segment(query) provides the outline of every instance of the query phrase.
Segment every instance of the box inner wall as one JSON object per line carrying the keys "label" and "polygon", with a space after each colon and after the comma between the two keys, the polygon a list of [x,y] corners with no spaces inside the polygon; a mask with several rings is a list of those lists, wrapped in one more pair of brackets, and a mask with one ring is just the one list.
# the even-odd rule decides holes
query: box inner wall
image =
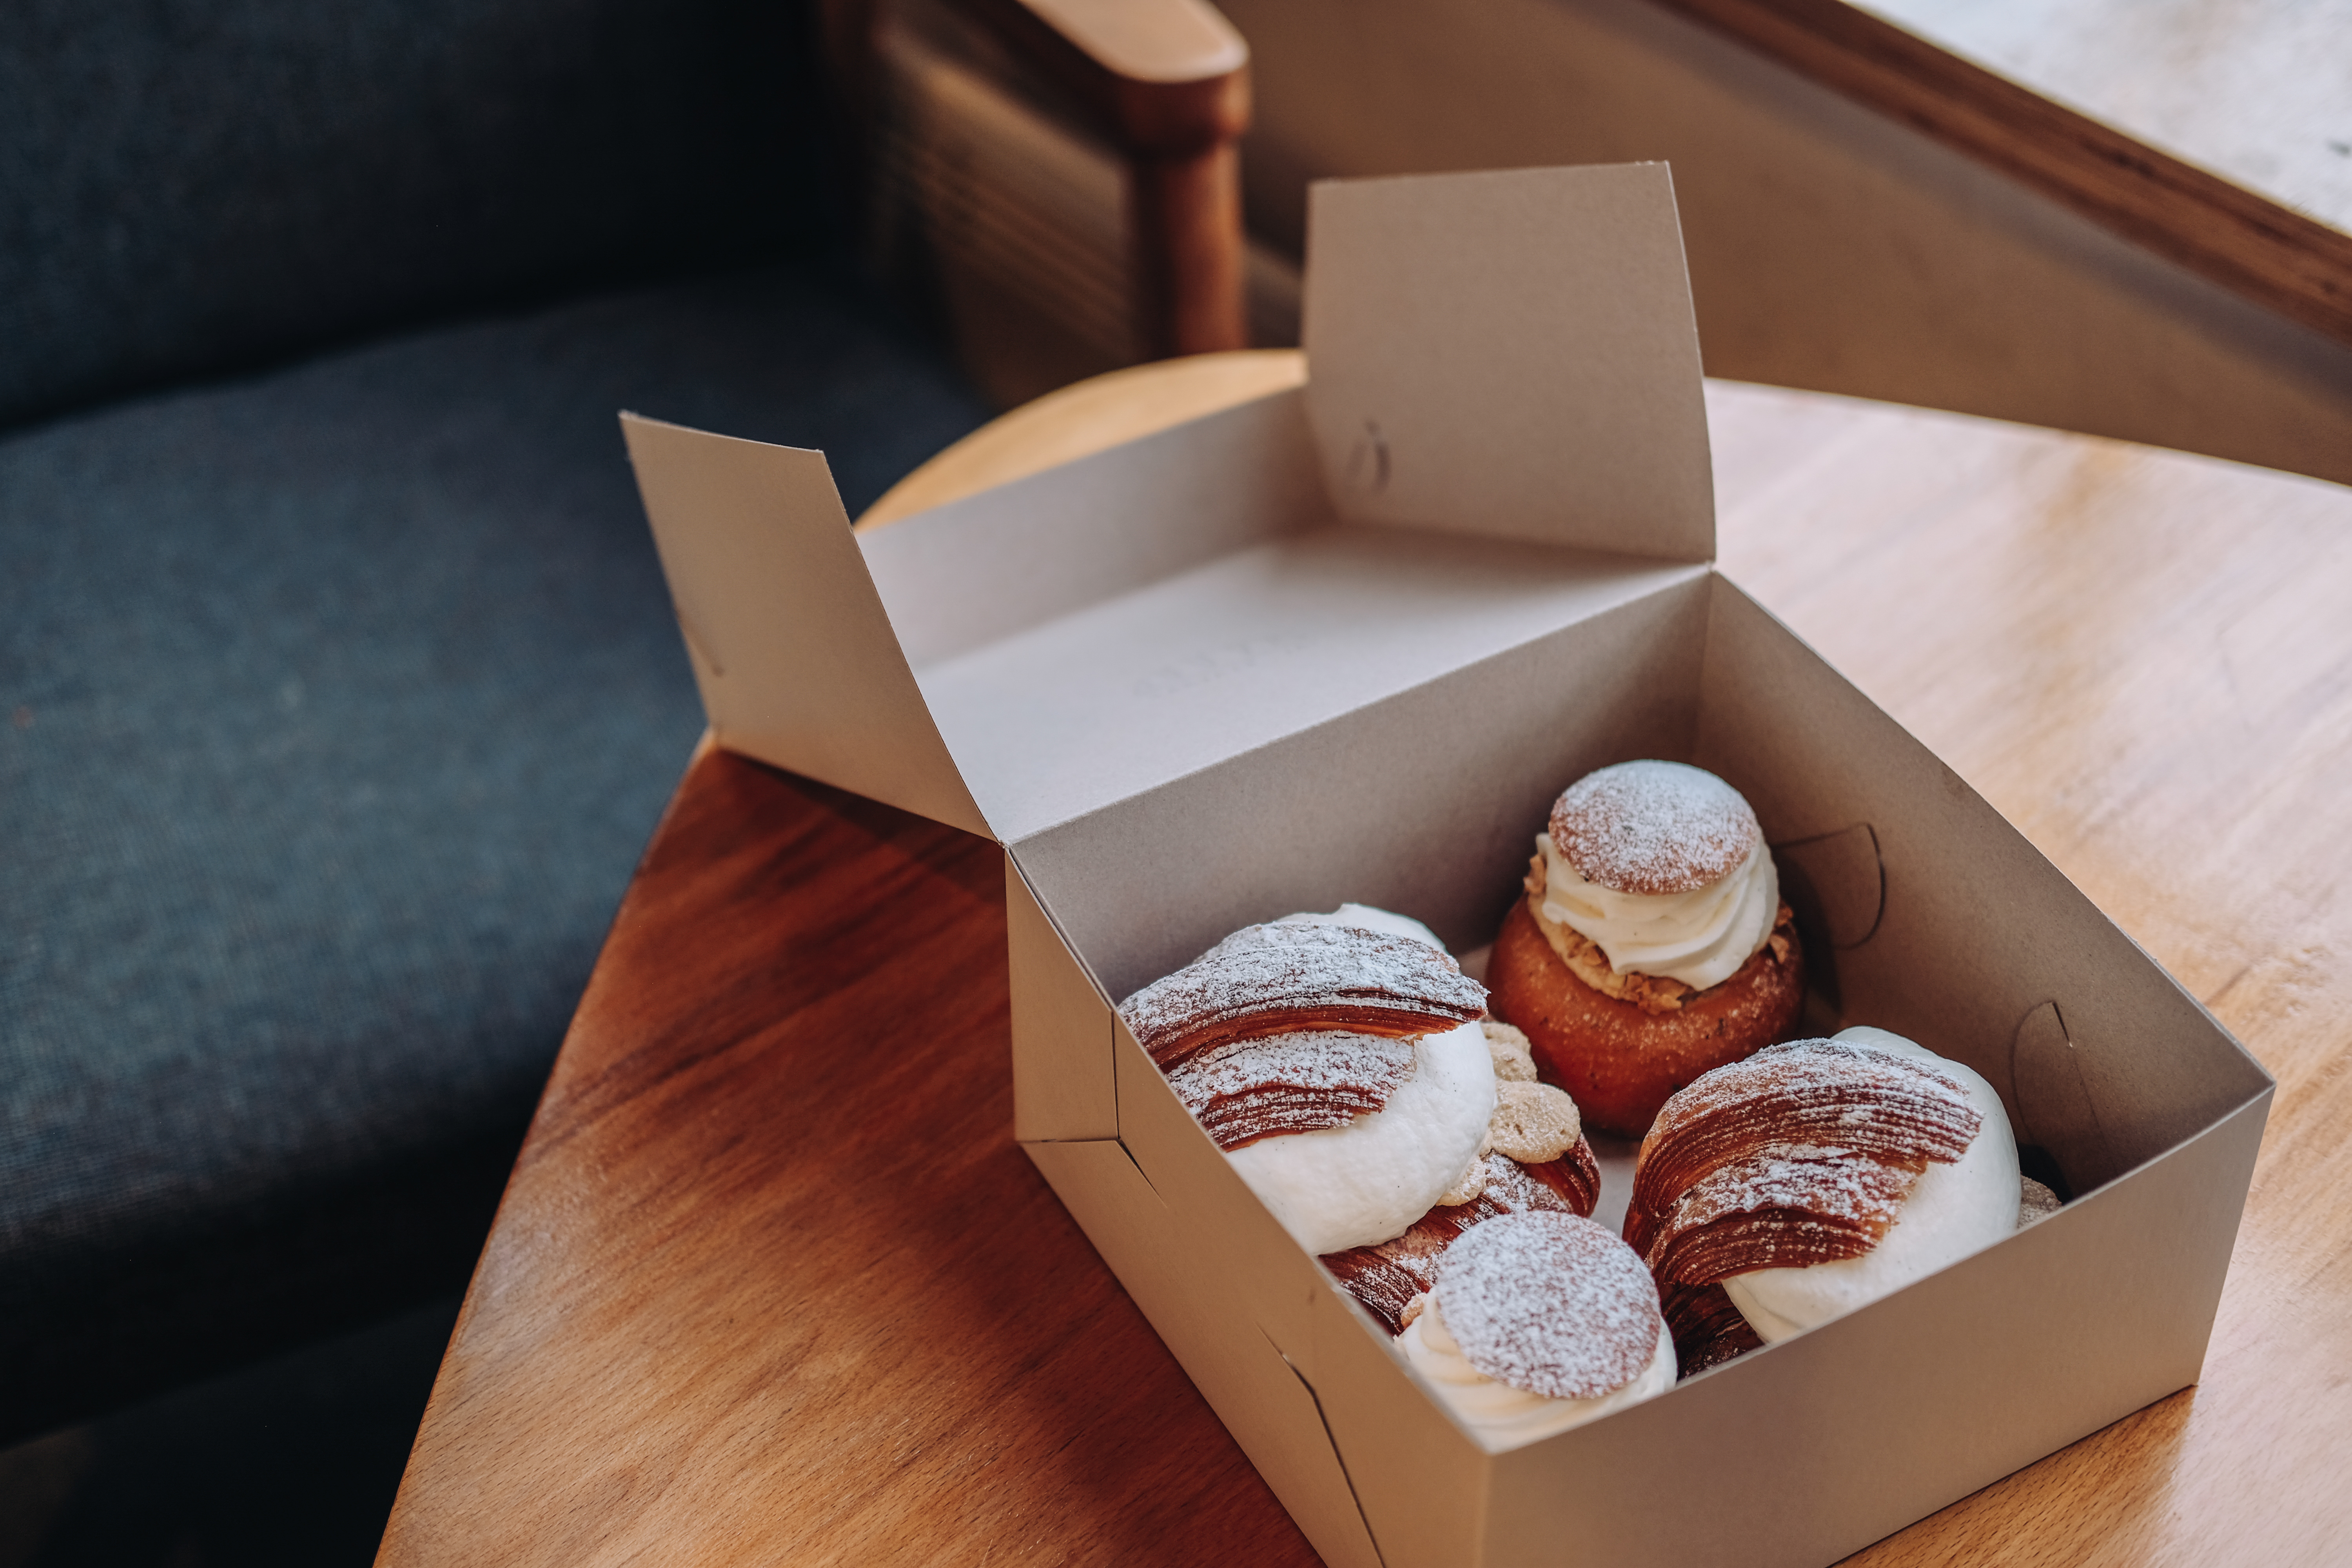
{"label": "box inner wall", "polygon": [[[1307,729],[1378,709],[1382,700],[1676,582],[1696,579],[1706,569],[1560,549],[1360,525],[1332,524],[1262,542],[917,670],[924,697],[966,780],[1001,837],[1010,842]],[[1418,743],[1400,734],[1391,750]]]}
{"label": "box inner wall", "polygon": [[1268,540],[1333,521],[1297,388],[1235,406],[981,492],[856,536],[866,564],[908,663],[920,669]]}
{"label": "box inner wall", "polygon": [[1706,573],[1671,567],[1662,586],[1492,656],[1010,845],[1032,887],[1115,1001],[1186,963],[1239,925],[1349,900],[1382,905],[1423,920],[1459,952],[1490,941],[1562,779],[1628,755],[1686,755],[1692,743],[1708,594]]}
{"label": "box inner wall", "polygon": [[[1640,755],[1696,761],[1745,792],[1775,844],[1868,824],[1885,861],[1884,915],[1858,945],[1812,955],[1843,1003],[1841,1022],[1877,1023],[1969,1064],[2000,1089],[2027,1141],[2046,1136],[2074,1189],[2084,1192],[2214,1123],[2268,1086],[2259,1068],[1972,791],[1737,589],[1711,572],[1666,583],[1544,635],[1020,839],[1011,848],[1055,921],[1115,1001],[1182,964],[1240,925],[1353,900],[1423,918],[1459,952],[1490,942],[1558,790],[1591,768]],[[2019,1102],[2012,1062],[2021,1022],[2055,999],[2095,1111],[2095,1143]],[[1247,691],[1281,684],[1277,671],[1251,666],[1231,682]]]}
{"label": "box inner wall", "polygon": [[[1838,994],[1844,1021],[1888,1027],[1972,1067],[2000,1090],[2023,1142],[2047,1145],[2078,1194],[2157,1156],[2243,1106],[2268,1088],[2267,1075],[2189,996],[1962,780],[1727,580],[1716,577],[1694,759],[1746,793],[1775,843],[1868,824],[1884,864],[1884,912],[1865,942],[1810,954],[1819,982]],[[2055,1046],[2091,1110],[2087,1119],[2063,1117],[2040,1094],[2047,1078],[2016,1071],[2021,1026],[2053,1001],[2065,1026]]]}

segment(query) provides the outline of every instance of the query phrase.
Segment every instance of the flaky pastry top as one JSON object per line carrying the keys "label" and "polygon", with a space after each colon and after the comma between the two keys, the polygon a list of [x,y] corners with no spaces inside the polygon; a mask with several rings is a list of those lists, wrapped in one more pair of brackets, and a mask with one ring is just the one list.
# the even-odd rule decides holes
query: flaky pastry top
{"label": "flaky pastry top", "polygon": [[1359,1115],[1380,1110],[1414,1071],[1415,1055],[1412,1039],[1335,1030],[1314,1030],[1225,1042],[1192,1053],[1165,1074],[1171,1086],[1222,1151],[1230,1152],[1267,1137],[1346,1125]]}
{"label": "flaky pastry top", "polygon": [[1762,1268],[1797,1267],[1864,1255],[1882,1240],[1922,1171],[1931,1163],[1956,1163],[1973,1142],[1983,1122],[1959,1082],[1916,1058],[1824,1038],[1771,1046],[1743,1061],[1707,1073],[1667,1101],[1643,1143],[1627,1217],[1626,1238],[1665,1283],[1697,1286]]}
{"label": "flaky pastry top", "polygon": [[1136,992],[1119,1005],[1120,1016],[1158,1066],[1169,1072],[1198,1053],[1232,1041],[1303,1031],[1340,1031],[1402,1038],[1449,1030],[1481,1017],[1486,1008],[1486,988],[1462,973],[1451,957],[1422,942],[1349,926],[1276,924],[1244,927],[1187,966]]}

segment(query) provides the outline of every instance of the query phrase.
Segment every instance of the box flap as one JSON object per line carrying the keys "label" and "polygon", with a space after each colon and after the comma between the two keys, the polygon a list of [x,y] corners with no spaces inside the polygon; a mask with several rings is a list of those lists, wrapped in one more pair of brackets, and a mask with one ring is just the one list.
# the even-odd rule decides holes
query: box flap
{"label": "box flap", "polygon": [[1663,163],[1318,183],[1311,190],[1304,333],[1310,370],[1307,404],[1334,506],[1344,517],[1697,562],[1715,555],[1714,510],[1700,354],[1670,175]]}
{"label": "box flap", "polygon": [[[729,748],[1013,845],[1135,795],[1480,663],[1705,572],[1714,539],[1703,391],[1671,188],[1662,165],[1375,181],[1318,188],[1311,381],[911,516],[861,538],[852,533],[822,456],[625,416],[625,431],[714,733]],[[1361,426],[1380,434],[1375,482],[1349,492],[1336,438]]]}
{"label": "box flap", "polygon": [[[1498,539],[1334,521],[1322,489],[1301,391],[1265,396],[898,521],[857,541],[930,714],[997,837],[1008,845],[1465,667],[1703,573],[1705,565]],[[1038,889],[1046,910],[1060,918],[1053,891]]]}
{"label": "box flap", "polygon": [[623,430],[710,725],[726,748],[983,836],[991,831],[938,730],[866,568],[823,454],[704,433],[624,413]]}

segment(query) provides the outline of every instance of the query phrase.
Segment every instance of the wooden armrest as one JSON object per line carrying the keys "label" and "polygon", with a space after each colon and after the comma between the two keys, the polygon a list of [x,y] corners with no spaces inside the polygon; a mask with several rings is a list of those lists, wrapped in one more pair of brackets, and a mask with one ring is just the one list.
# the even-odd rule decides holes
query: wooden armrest
{"label": "wooden armrest", "polygon": [[1131,152],[1164,157],[1190,157],[1237,140],[1249,122],[1247,45],[1223,16],[1201,0],[955,0],[960,10],[983,22],[1054,79],[1093,116],[1101,129]]}
{"label": "wooden armrest", "polygon": [[[1139,336],[1147,355],[1157,357],[1246,348],[1245,261],[1237,143],[1250,118],[1249,52],[1243,37],[1205,0],[936,0],[991,38],[1068,112],[1109,143],[1130,170]],[[860,79],[872,55],[876,14],[889,0],[827,0],[824,17],[839,71]]]}
{"label": "wooden armrest", "polygon": [[1143,334],[1150,352],[1164,356],[1246,348],[1244,258],[1237,143],[1250,119],[1247,44],[1221,14],[1202,0],[952,0],[1058,85],[1129,157],[1132,163]]}

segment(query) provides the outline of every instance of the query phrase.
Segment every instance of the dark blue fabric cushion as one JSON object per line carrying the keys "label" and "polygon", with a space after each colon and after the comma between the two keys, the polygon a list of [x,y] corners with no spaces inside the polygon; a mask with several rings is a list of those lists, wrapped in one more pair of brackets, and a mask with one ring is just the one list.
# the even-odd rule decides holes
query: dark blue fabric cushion
{"label": "dark blue fabric cushion", "polygon": [[825,223],[809,7],[773,0],[13,0],[0,30],[0,425],[173,379],[258,363],[338,338],[596,279],[642,275],[718,255],[764,255]]}
{"label": "dark blue fabric cushion", "polygon": [[0,1435],[22,1431],[462,1281],[499,1182],[632,867],[698,731],[701,714],[615,424],[616,409],[827,450],[851,510],[986,415],[959,380],[840,286],[777,271],[614,297],[397,340],[241,383],[158,396],[0,437]]}

